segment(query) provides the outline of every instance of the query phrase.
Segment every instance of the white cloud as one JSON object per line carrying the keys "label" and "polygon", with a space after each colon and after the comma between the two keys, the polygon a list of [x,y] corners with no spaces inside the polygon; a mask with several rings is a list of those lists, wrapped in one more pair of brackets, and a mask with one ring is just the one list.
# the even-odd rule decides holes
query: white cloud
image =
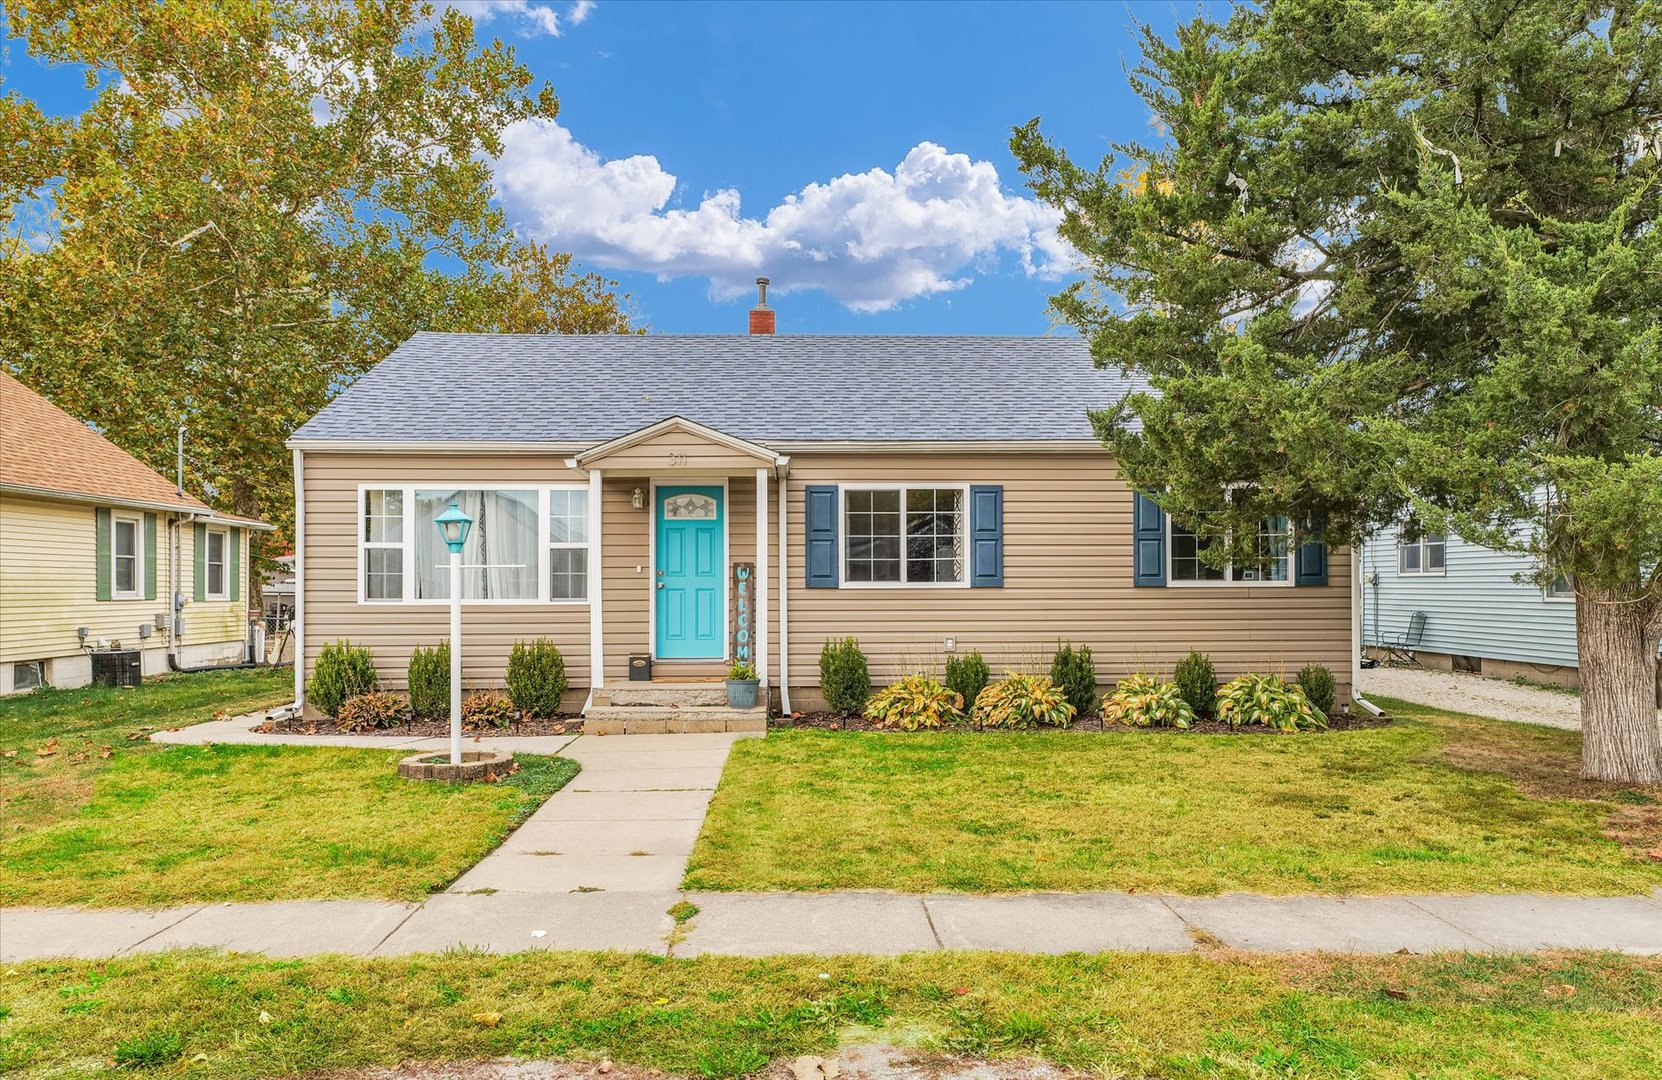
{"label": "white cloud", "polygon": [[[440,0],[439,6],[455,7],[479,24],[487,23],[499,16],[519,22],[522,33],[531,34],[539,32],[552,36],[560,36],[562,31],[560,17],[550,5],[529,0]],[[593,8],[592,0],[580,0],[570,16],[573,25],[582,22]]]}
{"label": "white cloud", "polygon": [[743,215],[739,191],[728,189],[704,194],[695,207],[670,206],[679,181],[649,154],[605,161],[555,122],[527,120],[509,129],[495,173],[506,204],[523,231],[610,269],[708,277],[713,295],[726,299],[748,293],[757,274],[772,276],[777,293],[817,287],[856,311],[884,311],[906,300],[965,287],[979,273],[995,272],[1012,255],[1025,273],[1052,279],[1070,271],[1073,251],[1056,235],[1059,213],[1030,199],[1005,193],[993,163],[973,160],[928,141],[917,144],[891,172],[880,168],[809,184],[757,218]]}
{"label": "white cloud", "polygon": [[567,15],[567,19],[572,26],[579,25],[585,21],[595,8],[595,0],[577,0]]}

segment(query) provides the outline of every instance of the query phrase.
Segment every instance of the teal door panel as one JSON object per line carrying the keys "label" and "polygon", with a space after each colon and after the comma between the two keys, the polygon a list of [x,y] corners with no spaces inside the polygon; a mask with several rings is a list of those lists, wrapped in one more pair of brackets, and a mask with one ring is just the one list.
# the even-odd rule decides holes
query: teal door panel
{"label": "teal door panel", "polygon": [[725,652],[722,619],[725,593],[724,510],[721,487],[678,486],[657,488],[655,504],[656,554],[654,585],[656,597],[655,655],[661,659],[721,659]]}

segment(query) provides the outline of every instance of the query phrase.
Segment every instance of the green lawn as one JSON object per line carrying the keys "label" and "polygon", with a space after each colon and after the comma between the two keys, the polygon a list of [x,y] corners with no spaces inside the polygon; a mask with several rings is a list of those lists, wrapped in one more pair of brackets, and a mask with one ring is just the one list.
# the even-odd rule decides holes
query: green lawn
{"label": "green lawn", "polygon": [[[559,758],[521,756],[522,770],[501,784],[456,786],[414,783],[395,776],[396,751],[270,746],[161,746],[126,735],[271,703],[280,681],[262,673],[175,676],[120,695],[110,691],[59,691],[0,704],[0,729],[20,753],[4,762],[8,801],[20,809],[0,841],[0,905],[162,906],[175,903],[346,897],[412,899],[444,886],[493,848],[516,825],[578,771],[575,763]],[[55,753],[35,756],[56,735]]]}
{"label": "green lawn", "polygon": [[503,1056],[616,1060],[704,1078],[755,1074],[771,1059],[834,1049],[840,1042],[877,1041],[980,1057],[1037,1056],[1102,1077],[1244,1078],[1545,1077],[1580,1080],[1662,1075],[1662,960],[1598,954],[1347,958],[1329,957],[941,954],[898,958],[817,957],[673,959],[613,954],[535,953],[495,956],[464,952],[382,960],[330,958],[283,962],[192,952],[112,961],[14,965],[0,979],[0,1071],[46,1076],[96,1070],[107,1060],[131,1061],[146,1046],[169,1075],[256,1077],[408,1061],[466,1061]]}
{"label": "green lawn", "polygon": [[1662,885],[1662,865],[1644,855],[1657,844],[1662,792],[1621,791],[1577,779],[1577,734],[1436,713],[1393,701],[1392,711],[1409,719],[1388,728],[1296,736],[1239,736],[1174,733],[898,734],[790,731],[736,744],[685,876],[687,888],[730,890],[883,889],[969,892],[1147,890],[1199,895],[1238,890],[1267,893],[1568,892],[1628,894]]}

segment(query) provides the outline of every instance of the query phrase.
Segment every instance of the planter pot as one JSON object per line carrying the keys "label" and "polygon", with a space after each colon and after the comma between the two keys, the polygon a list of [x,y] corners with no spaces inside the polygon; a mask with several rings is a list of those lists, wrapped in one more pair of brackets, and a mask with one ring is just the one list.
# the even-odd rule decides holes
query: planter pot
{"label": "planter pot", "polygon": [[740,680],[729,679],[725,681],[728,708],[747,709],[756,707],[760,679]]}

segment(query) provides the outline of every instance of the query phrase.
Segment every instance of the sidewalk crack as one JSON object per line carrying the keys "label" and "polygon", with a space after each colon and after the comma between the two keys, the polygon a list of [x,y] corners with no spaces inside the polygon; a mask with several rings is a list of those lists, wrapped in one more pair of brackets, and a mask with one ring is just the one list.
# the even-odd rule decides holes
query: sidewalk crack
{"label": "sidewalk crack", "polygon": [[373,946],[365,952],[365,956],[374,956],[383,945],[417,913],[425,907],[425,901],[411,906],[401,919]]}
{"label": "sidewalk crack", "polygon": [[140,946],[161,934],[181,924],[188,919],[204,910],[209,905],[199,905],[188,910],[178,918],[168,923],[116,953],[117,956],[129,955]]}
{"label": "sidewalk crack", "polygon": [[1423,906],[1413,896],[1402,896],[1401,898],[1405,903],[1460,933],[1465,936],[1469,937],[1490,949],[1498,949],[1495,943],[1478,934]]}
{"label": "sidewalk crack", "polygon": [[927,925],[938,950],[944,951],[945,947],[941,937],[934,923],[927,896],[919,896],[919,902],[925,916]]}

